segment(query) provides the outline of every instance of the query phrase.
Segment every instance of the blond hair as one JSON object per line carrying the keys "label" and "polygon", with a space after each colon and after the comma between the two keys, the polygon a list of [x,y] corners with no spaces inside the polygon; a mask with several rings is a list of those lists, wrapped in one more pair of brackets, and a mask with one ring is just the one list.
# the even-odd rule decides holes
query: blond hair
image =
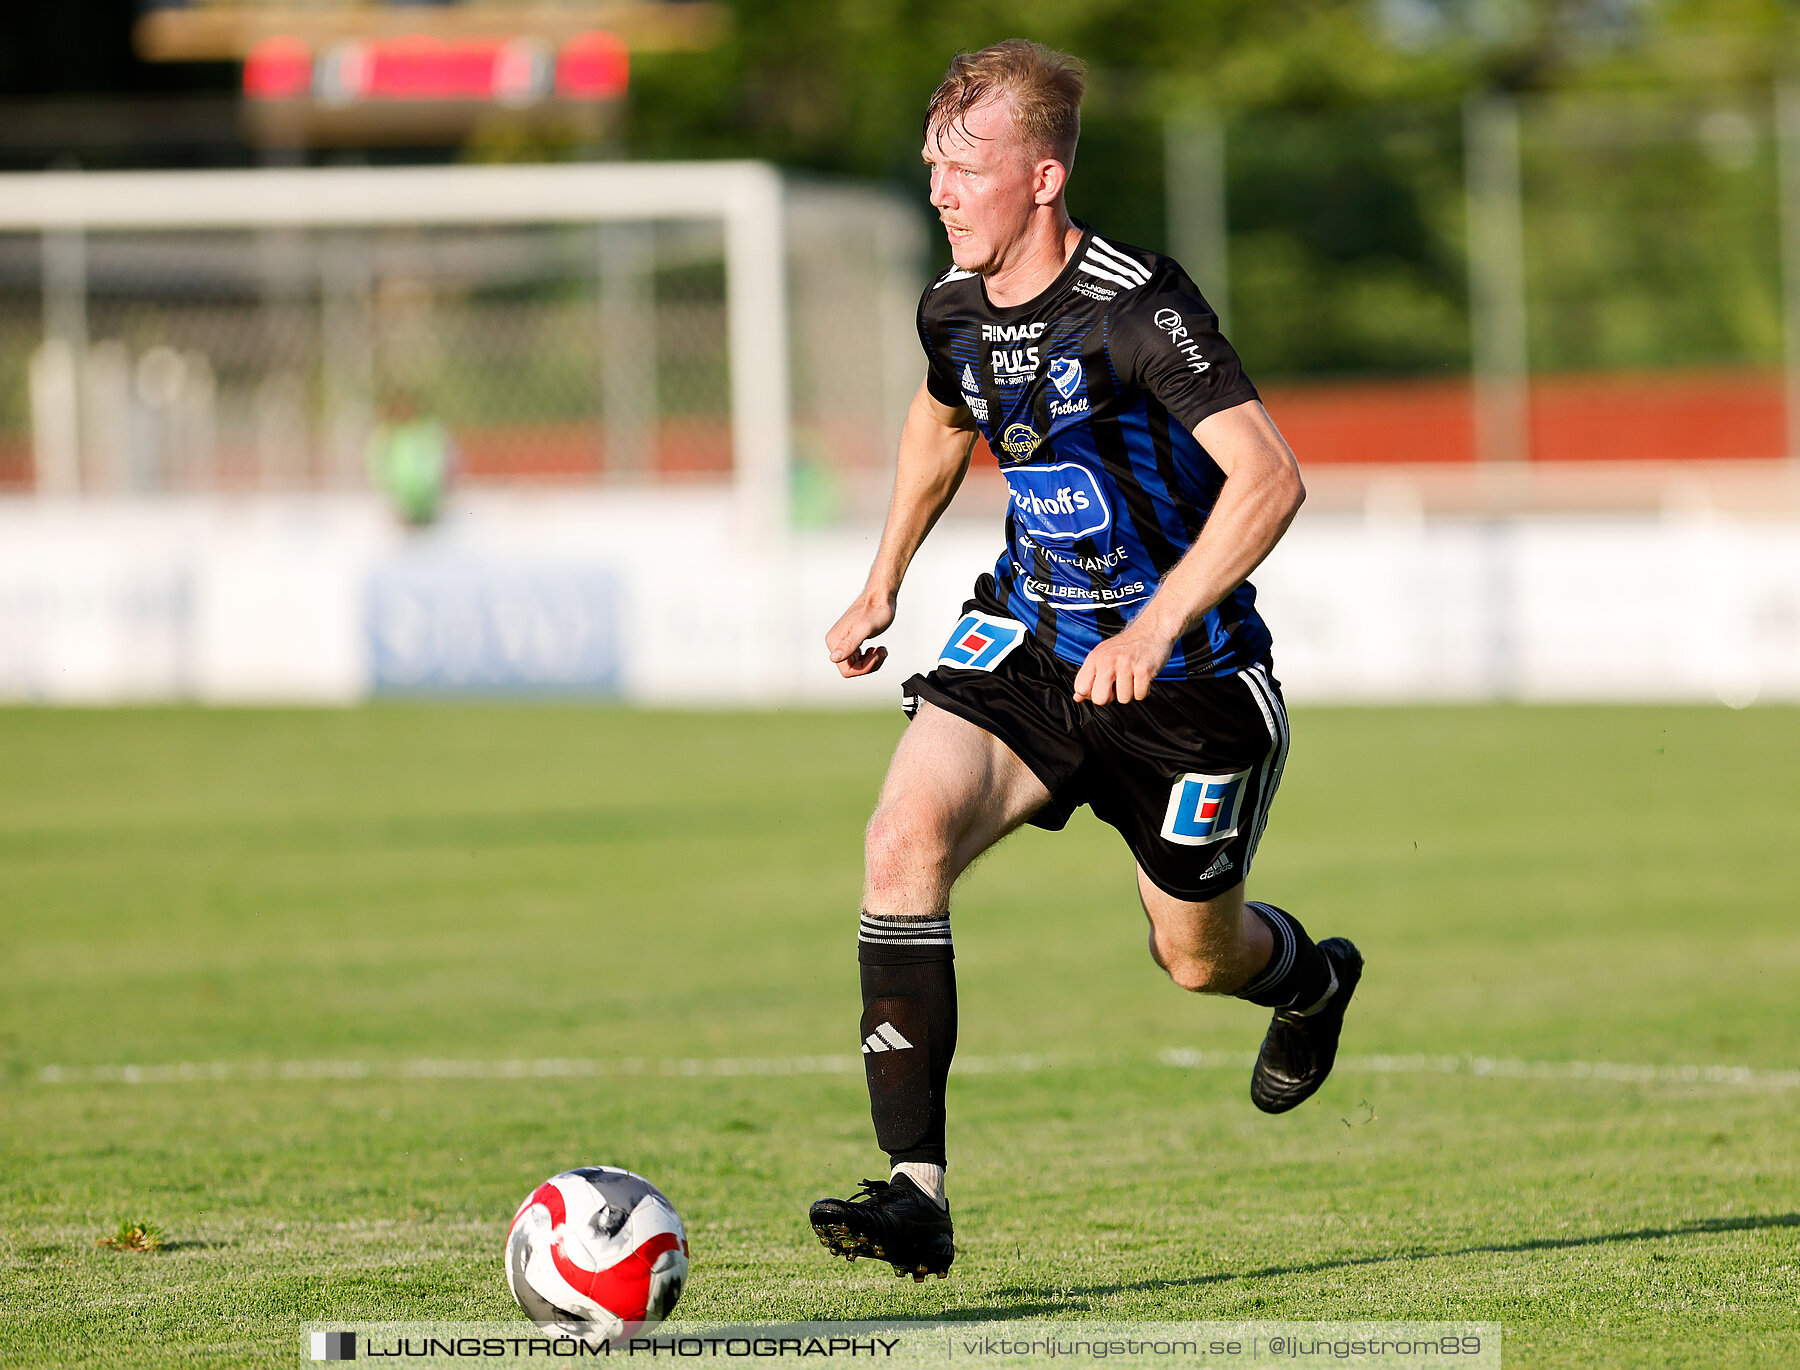
{"label": "blond hair", "polygon": [[927,139],[962,120],[979,104],[996,94],[1010,100],[1013,126],[1025,148],[1034,156],[1048,154],[1068,166],[1072,164],[1080,130],[1080,106],[1086,87],[1086,66],[1080,60],[1029,40],[1011,39],[972,53],[958,53],[928,104],[924,124]]}

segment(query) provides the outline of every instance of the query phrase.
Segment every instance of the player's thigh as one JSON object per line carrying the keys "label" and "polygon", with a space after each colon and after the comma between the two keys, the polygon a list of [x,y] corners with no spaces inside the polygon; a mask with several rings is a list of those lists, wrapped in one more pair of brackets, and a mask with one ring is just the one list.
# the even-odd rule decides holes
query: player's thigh
{"label": "player's thigh", "polygon": [[990,846],[1022,824],[1051,798],[1048,788],[1007,745],[975,724],[923,700],[892,757],[871,831],[871,846],[877,841],[910,843],[937,860],[948,861],[952,878]]}

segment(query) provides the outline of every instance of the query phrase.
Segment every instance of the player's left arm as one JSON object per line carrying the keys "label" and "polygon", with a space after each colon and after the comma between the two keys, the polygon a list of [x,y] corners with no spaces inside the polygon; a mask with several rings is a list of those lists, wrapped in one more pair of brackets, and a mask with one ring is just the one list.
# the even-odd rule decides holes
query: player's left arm
{"label": "player's left arm", "polygon": [[1074,682],[1074,698],[1100,704],[1141,701],[1168,661],[1178,640],[1250,575],[1281,539],[1306,495],[1295,456],[1257,399],[1208,415],[1193,428],[1194,436],[1227,477],[1210,515],[1189,551],[1163,578],[1159,588],[1139,615],[1120,633],[1101,642],[1085,659]]}

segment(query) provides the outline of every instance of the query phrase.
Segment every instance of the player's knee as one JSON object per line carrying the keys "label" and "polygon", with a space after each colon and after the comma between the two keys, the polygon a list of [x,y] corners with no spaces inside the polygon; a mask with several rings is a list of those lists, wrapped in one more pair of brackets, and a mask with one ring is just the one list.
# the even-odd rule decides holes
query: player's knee
{"label": "player's knee", "polygon": [[1217,962],[1199,957],[1178,955],[1172,956],[1164,954],[1157,958],[1172,981],[1181,989],[1195,993],[1218,993],[1227,991],[1226,978]]}
{"label": "player's knee", "polygon": [[947,851],[934,825],[923,815],[904,807],[879,809],[869,823],[865,840],[865,874],[871,892],[901,894],[922,880],[935,882],[941,867],[947,859]]}

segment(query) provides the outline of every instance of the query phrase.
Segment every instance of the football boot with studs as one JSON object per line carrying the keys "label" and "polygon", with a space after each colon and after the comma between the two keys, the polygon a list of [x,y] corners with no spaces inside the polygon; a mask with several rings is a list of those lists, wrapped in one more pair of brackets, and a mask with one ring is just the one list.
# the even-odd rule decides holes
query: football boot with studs
{"label": "football boot with studs", "polygon": [[898,1175],[890,1181],[862,1180],[860,1194],[850,1199],[824,1198],[810,1205],[809,1220],[822,1245],[830,1252],[852,1262],[863,1255],[888,1262],[900,1278],[909,1274],[919,1283],[932,1273],[944,1279],[954,1258],[953,1227],[949,1211],[939,1206],[906,1175]]}
{"label": "football boot with studs", "polygon": [[1335,937],[1318,942],[1318,950],[1328,959],[1336,984],[1327,1004],[1310,1015],[1280,1009],[1274,1015],[1256,1061],[1250,1089],[1253,1104],[1270,1114],[1287,1112],[1317,1092],[1334,1065],[1344,1014],[1363,971],[1363,958],[1353,942]]}

